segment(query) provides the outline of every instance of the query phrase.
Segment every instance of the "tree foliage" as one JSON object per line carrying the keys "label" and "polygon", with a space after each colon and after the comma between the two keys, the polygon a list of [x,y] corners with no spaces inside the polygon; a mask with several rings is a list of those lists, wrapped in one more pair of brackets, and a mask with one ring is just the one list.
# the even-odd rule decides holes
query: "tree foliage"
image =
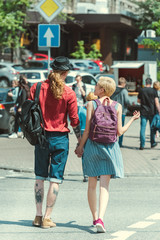
{"label": "tree foliage", "polygon": [[85,59],[87,56],[85,52],[84,41],[77,41],[77,46],[75,46],[76,51],[70,54],[70,55],[76,59]]}
{"label": "tree foliage", "polygon": [[98,58],[102,57],[102,55],[98,49],[96,48],[96,44],[92,44],[90,48],[92,49],[90,51],[87,55],[85,52],[84,41],[77,41],[76,51],[70,54],[73,57],[77,59],[84,59],[88,58],[93,59],[100,59]]}
{"label": "tree foliage", "polygon": [[91,47],[91,51],[87,54],[87,58],[94,59],[100,59],[98,58],[102,57],[102,55],[98,49],[97,50],[96,44],[92,44]]}
{"label": "tree foliage", "polygon": [[26,10],[30,5],[30,4],[34,2],[31,0],[0,0],[0,10],[1,8],[0,15],[0,47],[8,46],[12,48],[15,48],[19,46],[20,44],[20,34],[25,31],[25,25],[24,21],[26,16]]}
{"label": "tree foliage", "polygon": [[140,10],[139,11],[137,15],[138,19],[139,19],[137,25],[138,23],[139,28],[144,30],[148,29],[152,29],[152,22],[156,22],[159,21],[160,13],[160,0],[154,0],[136,1],[137,0],[133,1],[138,5]]}
{"label": "tree foliage", "polygon": [[[146,48],[150,48],[154,50],[155,52],[159,52],[160,48],[160,42],[154,39],[148,38],[144,39],[143,39],[141,43],[141,44],[145,45]],[[152,25],[152,30],[153,28],[156,32],[156,35],[159,36],[160,36],[160,20],[157,22],[153,22]]]}

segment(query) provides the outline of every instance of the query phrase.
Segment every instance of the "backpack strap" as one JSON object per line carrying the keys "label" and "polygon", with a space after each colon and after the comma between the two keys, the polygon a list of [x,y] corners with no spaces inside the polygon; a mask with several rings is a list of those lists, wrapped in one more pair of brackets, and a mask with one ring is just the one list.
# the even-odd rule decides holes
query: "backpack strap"
{"label": "backpack strap", "polygon": [[112,105],[111,103],[112,106],[117,106],[115,105],[119,102],[115,101],[112,101]]}
{"label": "backpack strap", "polygon": [[107,102],[107,106],[111,105],[110,104],[110,99],[111,98],[107,97],[103,100],[102,105],[105,105],[106,100]]}
{"label": "backpack strap", "polygon": [[[40,115],[42,126],[42,128],[44,136],[45,137],[41,136],[41,139],[39,135],[39,142],[42,147],[46,139],[46,135],[44,126],[44,122],[41,110],[41,107],[40,109]],[[37,104],[39,101],[39,96],[41,88],[42,82],[38,82],[36,88],[35,96],[35,100],[34,100]],[[40,105],[39,106],[40,108]]]}
{"label": "backpack strap", "polygon": [[43,82],[38,82],[36,88],[35,94],[35,98],[34,101],[38,103],[39,101],[39,96],[42,83]]}
{"label": "backpack strap", "polygon": [[99,99],[95,99],[92,101],[95,101],[97,105],[97,106],[101,105],[101,103]]}

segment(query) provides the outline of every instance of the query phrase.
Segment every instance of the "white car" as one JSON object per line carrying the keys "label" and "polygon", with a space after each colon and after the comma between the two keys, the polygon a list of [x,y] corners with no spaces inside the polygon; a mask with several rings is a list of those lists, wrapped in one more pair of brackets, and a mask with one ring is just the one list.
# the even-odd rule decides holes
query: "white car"
{"label": "white car", "polygon": [[97,63],[94,62],[90,60],[86,59],[69,59],[70,62],[72,66],[73,70],[80,71],[84,71],[86,72],[94,75],[99,74],[101,73],[100,68]]}
{"label": "white car", "polygon": [[24,70],[20,71],[20,74],[27,76],[26,77],[30,87],[35,83],[37,82],[44,81],[48,78],[48,71],[46,70],[38,70],[40,69],[35,70],[29,69],[31,70],[27,69],[29,70]]}
{"label": "white car", "polygon": [[80,75],[82,76],[82,80],[83,82],[86,86],[86,94],[87,96],[89,92],[94,92],[95,86],[97,83],[97,82],[94,76],[93,75],[86,72],[74,71],[70,71],[65,80],[66,85],[72,88],[72,85],[76,83],[75,77],[77,76],[75,75]]}
{"label": "white car", "polygon": [[114,74],[100,73],[102,74],[97,74],[95,77],[97,81],[98,81],[100,77],[109,77],[115,80]]}

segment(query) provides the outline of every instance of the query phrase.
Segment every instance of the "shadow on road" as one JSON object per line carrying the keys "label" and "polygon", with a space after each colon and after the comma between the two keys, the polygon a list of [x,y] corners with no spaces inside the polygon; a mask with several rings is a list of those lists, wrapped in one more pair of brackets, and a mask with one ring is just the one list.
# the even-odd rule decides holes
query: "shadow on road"
{"label": "shadow on road", "polygon": [[[94,228],[95,229],[93,226],[84,226],[76,224],[76,221],[71,221],[67,223],[56,223],[57,227],[68,228],[76,229],[80,230],[85,231],[91,234],[95,234]],[[32,224],[32,221],[30,220],[18,220],[20,221],[15,222],[17,221],[0,221],[0,224],[11,225],[25,226],[28,227],[34,227]],[[36,228],[38,229],[38,227],[35,227]]]}

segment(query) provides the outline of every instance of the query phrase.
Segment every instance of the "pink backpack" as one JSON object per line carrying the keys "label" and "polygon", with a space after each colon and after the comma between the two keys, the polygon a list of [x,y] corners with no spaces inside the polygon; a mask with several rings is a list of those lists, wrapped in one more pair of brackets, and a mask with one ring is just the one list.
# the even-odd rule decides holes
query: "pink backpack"
{"label": "pink backpack", "polygon": [[[89,135],[89,139],[96,142],[105,144],[117,142],[117,111],[115,107],[117,103],[116,101],[113,101],[111,105],[110,104],[110,100],[108,97],[104,99],[103,103],[101,103],[99,99],[93,100],[96,102],[97,106],[97,107],[94,112],[94,114],[92,118],[91,123]],[[107,100],[107,104],[106,106],[104,105],[106,100]]]}

